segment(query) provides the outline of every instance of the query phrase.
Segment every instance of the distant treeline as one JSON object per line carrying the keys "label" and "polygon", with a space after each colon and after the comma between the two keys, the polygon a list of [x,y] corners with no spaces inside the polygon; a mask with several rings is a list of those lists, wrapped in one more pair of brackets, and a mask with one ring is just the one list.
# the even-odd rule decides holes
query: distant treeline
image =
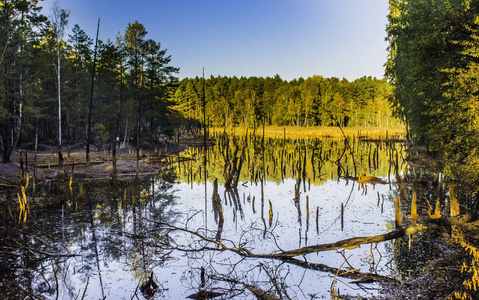
{"label": "distant treeline", "polygon": [[297,79],[287,82],[277,75],[271,78],[253,77],[211,77],[205,80],[201,78],[186,78],[180,81],[179,86],[174,95],[177,109],[188,119],[204,121],[203,96],[206,101],[206,118],[210,126],[241,126],[254,127],[264,124],[281,126],[285,125],[296,126],[363,126],[393,127],[398,125],[398,121],[392,117],[392,112],[388,99],[392,92],[392,87],[386,80],[367,77],[363,77],[350,82],[346,79],[328,78],[317,76]]}

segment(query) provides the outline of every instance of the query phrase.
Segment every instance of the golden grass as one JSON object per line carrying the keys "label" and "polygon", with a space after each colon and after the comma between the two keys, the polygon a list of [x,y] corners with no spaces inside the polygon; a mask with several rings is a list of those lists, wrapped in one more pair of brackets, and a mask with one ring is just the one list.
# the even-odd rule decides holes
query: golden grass
{"label": "golden grass", "polygon": [[[265,126],[265,137],[270,138],[336,138],[340,139],[344,137],[339,127],[320,126],[308,127],[284,126]],[[368,127],[347,127],[343,129],[344,135],[348,138],[363,138],[380,139],[397,137],[401,138],[405,137],[406,133],[405,127],[390,128]],[[227,128],[226,131],[229,134],[246,135],[246,127],[236,127],[234,128]],[[226,130],[220,126],[215,128],[210,128],[210,132],[222,132]],[[263,127],[259,127],[254,131],[256,135],[263,135]],[[254,129],[248,128],[248,134],[252,134]]]}

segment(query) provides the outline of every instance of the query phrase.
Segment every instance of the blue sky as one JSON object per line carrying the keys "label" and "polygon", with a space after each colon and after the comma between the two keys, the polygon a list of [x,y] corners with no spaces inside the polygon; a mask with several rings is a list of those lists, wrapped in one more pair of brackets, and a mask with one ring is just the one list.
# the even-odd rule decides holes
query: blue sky
{"label": "blue sky", "polygon": [[[351,80],[364,76],[383,77],[386,58],[385,28],[387,21],[388,1],[384,0],[163,0],[95,0],[59,0],[59,7],[70,10],[69,30],[77,23],[90,37],[95,38],[97,20],[101,18],[100,35],[101,40],[115,39],[119,32],[124,33],[128,24],[137,20],[144,25],[148,33],[147,37],[161,43],[172,57],[171,66],[180,67],[179,78],[201,76],[204,66],[206,76],[273,76],[277,74],[287,80],[315,75],[344,78]],[[53,0],[47,0],[39,4],[44,7],[44,13],[48,17]]]}

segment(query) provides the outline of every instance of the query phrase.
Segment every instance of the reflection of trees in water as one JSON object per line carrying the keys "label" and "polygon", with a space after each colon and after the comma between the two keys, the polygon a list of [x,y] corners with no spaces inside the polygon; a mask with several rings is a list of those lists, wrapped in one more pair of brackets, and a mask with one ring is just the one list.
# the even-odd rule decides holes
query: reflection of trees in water
{"label": "reflection of trees in water", "polygon": [[[338,277],[354,279],[359,283],[382,282],[396,282],[395,280],[386,276],[377,275],[376,267],[380,264],[372,262],[370,272],[362,272],[355,269],[347,262],[348,267],[335,268],[321,263],[310,262],[304,255],[318,251],[324,251],[332,245],[324,244],[325,248],[321,250],[321,246],[314,246],[318,249],[307,247],[292,251],[282,251],[276,242],[278,249],[270,253],[254,253],[258,242],[275,242],[275,233],[271,230],[264,229],[258,224],[252,224],[243,230],[234,239],[216,239],[217,232],[203,228],[191,229],[162,224],[178,237],[184,233],[189,244],[172,244],[172,249],[186,253],[191,260],[197,262],[190,264],[191,268],[183,278],[193,290],[199,290],[190,296],[193,298],[213,292],[221,294],[226,297],[231,297],[240,295],[249,296],[253,295],[260,296],[259,299],[280,299],[301,297],[302,290],[301,283],[294,278],[314,275],[314,271],[325,272]],[[233,253],[226,261],[218,261],[222,252]],[[200,268],[197,263],[199,259],[202,263]],[[345,246],[337,246],[337,250]],[[258,236],[262,236],[259,241]]]}
{"label": "reflection of trees in water", "polygon": [[[266,140],[259,144],[253,138],[230,137],[218,137],[216,146],[208,148],[207,172],[201,169],[203,162],[195,158],[204,156],[201,148],[190,149],[191,158],[179,160],[173,167],[190,183],[216,178],[213,183],[213,192],[211,200],[216,225],[214,229],[195,228],[183,239],[171,234],[178,230],[169,226],[182,219],[171,209],[175,202],[171,192],[173,178],[152,179],[146,178],[135,181],[106,181],[95,180],[84,182],[85,198],[71,197],[66,184],[52,185],[51,189],[64,198],[64,208],[51,206],[39,211],[29,221],[26,231],[41,229],[57,241],[69,241],[69,249],[81,256],[68,260],[64,257],[46,257],[40,261],[38,253],[25,258],[22,264],[13,259],[25,274],[15,271],[10,277],[16,291],[22,293],[20,287],[31,293],[55,296],[59,285],[61,293],[66,293],[73,298],[80,292],[89,291],[93,281],[99,281],[107,265],[124,259],[135,279],[152,283],[155,278],[150,271],[164,266],[167,260],[180,257],[183,252],[193,261],[190,272],[184,276],[190,287],[204,293],[214,292],[229,297],[237,296],[266,295],[283,298],[294,297],[290,272],[306,273],[305,269],[335,272],[339,270],[295,259],[282,259],[248,256],[258,243],[267,242],[275,244],[273,213],[273,202],[265,200],[263,186],[268,179],[279,183],[286,178],[296,178],[294,205],[298,211],[299,242],[307,241],[307,236],[302,237],[302,217],[306,214],[306,235],[309,228],[309,205],[301,212],[301,189],[306,191],[311,184],[321,184],[326,178],[339,176],[353,178],[355,174],[348,174],[354,169],[352,160],[344,151],[345,145],[338,141],[320,140]],[[400,153],[397,146],[382,141],[369,146],[356,142],[352,145],[358,155],[355,159],[358,169],[368,168],[378,174],[396,169],[398,164],[391,168],[392,155]],[[237,188],[240,183],[253,182],[261,185],[261,196],[255,201],[261,213],[260,224],[251,224],[247,229],[238,226],[245,217],[246,196],[241,199]],[[233,225],[241,231],[239,240],[227,241],[224,232],[226,207],[233,211]],[[57,254],[67,253],[60,243],[44,243],[41,249]],[[226,259],[219,269],[214,254],[223,246],[223,251],[237,253]],[[256,215],[254,195],[247,199]],[[31,238],[26,244],[38,246],[39,242]],[[72,273],[82,274],[83,282],[74,277]],[[21,237],[22,229],[16,229],[15,234]],[[318,211],[316,209],[316,225],[318,233]],[[183,247],[186,241],[191,241],[187,248]],[[225,191],[220,195],[221,185]],[[79,193],[75,187],[74,196]]]}
{"label": "reflection of trees in water", "polygon": [[[201,236],[198,241],[190,244],[188,249],[181,250],[190,253],[200,250],[232,251],[243,257],[255,257],[254,264],[250,265],[243,260],[237,263],[232,262],[227,271],[218,272],[213,263],[209,270],[210,290],[199,284],[190,284],[200,290],[196,296],[208,291],[217,291],[234,295],[234,291],[248,289],[252,294],[260,293],[274,297],[286,298],[293,291],[289,277],[290,265],[298,266],[297,272],[303,272],[307,269],[329,273],[365,281],[387,281],[391,279],[374,274],[376,265],[371,267],[371,273],[344,271],[326,265],[308,262],[293,258],[283,258],[276,262],[261,259],[248,251],[255,248],[255,244],[247,240],[246,236],[261,232],[262,240],[274,239],[273,229],[273,204],[269,201],[269,231],[265,220],[263,184],[267,180],[279,182],[287,178],[296,178],[294,204],[298,213],[299,235],[299,248],[303,240],[307,244],[309,225],[309,200],[306,196],[306,212],[302,212],[300,195],[302,188],[305,193],[312,183],[319,184],[329,179],[345,178],[349,180],[363,181],[363,193],[366,194],[365,185],[379,179],[375,176],[364,176],[368,173],[384,176],[400,172],[399,157],[403,157],[400,144],[385,141],[372,143],[353,141],[349,145],[342,141],[334,140],[268,140],[258,142],[253,138],[218,136],[216,146],[208,148],[208,169],[209,179],[213,181],[213,189],[212,204],[216,222],[218,226],[216,231],[187,232],[197,237]],[[228,241],[221,238],[224,227],[223,204],[232,206],[234,224],[237,225],[237,211],[242,208],[237,188],[230,188],[235,179],[237,182],[261,184],[261,219],[264,226],[253,223],[249,229],[244,229],[239,241]],[[196,178],[201,162],[194,159],[205,155],[202,148],[191,148],[184,153],[185,160],[178,163],[177,170],[181,177],[192,184],[205,178]],[[270,280],[266,280],[253,271],[259,266],[271,265],[268,269],[261,269],[263,274],[268,274]],[[222,202],[218,190],[218,181],[224,185],[224,197]],[[306,214],[306,232],[302,238],[302,214]],[[255,196],[248,195],[248,200],[255,214]],[[208,248],[201,241],[216,241],[212,248]],[[316,230],[319,234],[318,209],[316,209]],[[281,274],[273,271],[281,269],[289,271]],[[231,284],[227,289],[219,282]],[[260,282],[250,278],[263,278]],[[356,174],[357,170],[361,170],[361,174]],[[351,192],[355,189],[353,182]]]}
{"label": "reflection of trees in water", "polygon": [[[36,197],[51,205],[33,207],[24,228],[16,222],[18,220],[7,214],[2,214],[2,222],[0,240],[0,254],[1,286],[2,294],[12,298],[27,296],[33,298],[38,296],[51,298],[74,298],[90,284],[95,280],[100,280],[99,286],[103,289],[102,272],[112,263],[126,257],[136,278],[141,279],[146,278],[154,267],[163,264],[168,257],[166,252],[157,246],[166,239],[151,220],[160,220],[173,223],[178,214],[169,208],[176,202],[170,190],[175,177],[157,179],[146,178],[135,181],[111,180],[93,180],[83,181],[84,197],[69,196],[68,184],[61,181],[42,188],[47,194]],[[78,273],[83,279],[83,283],[71,277],[78,277]],[[91,292],[103,295],[103,291],[91,291],[92,287],[87,293]],[[77,186],[72,195],[79,195]]]}
{"label": "reflection of trees in water", "polygon": [[[236,185],[240,182],[253,182],[258,183],[262,179],[278,183],[288,178],[299,178],[306,183],[319,185],[330,179],[336,180],[340,177],[359,177],[366,169],[366,173],[389,178],[402,170],[403,144],[393,141],[381,141],[325,139],[263,139],[253,136],[242,137],[219,134],[216,137],[216,144],[208,149],[207,175],[209,180],[218,179],[220,183],[227,185]],[[204,179],[200,168],[202,161],[196,158],[204,156],[204,149],[200,147],[193,147],[180,154],[176,170],[179,177],[186,182],[200,182]]]}
{"label": "reflection of trees in water", "polygon": [[216,179],[215,180],[213,186],[212,201],[212,205],[214,213],[214,217],[215,221],[218,225],[217,233],[215,238],[218,242],[219,241],[221,240],[221,236],[223,229],[224,222],[224,218],[222,204],[220,196],[218,192],[218,183]]}

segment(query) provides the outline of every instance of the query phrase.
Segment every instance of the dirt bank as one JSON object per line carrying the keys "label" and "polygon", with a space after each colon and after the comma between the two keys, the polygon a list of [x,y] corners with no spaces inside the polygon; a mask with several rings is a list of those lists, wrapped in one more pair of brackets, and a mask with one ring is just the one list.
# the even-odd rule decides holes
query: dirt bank
{"label": "dirt bank", "polygon": [[[20,188],[22,175],[25,183],[27,172],[29,177],[29,181],[33,179],[34,173],[36,177],[36,182],[41,182],[57,178],[59,174],[64,173],[68,174],[72,172],[75,174],[81,174],[87,177],[106,176],[111,176],[113,169],[112,155],[111,151],[104,150],[100,151],[90,151],[90,165],[86,167],[86,150],[83,148],[67,149],[63,149],[63,167],[59,167],[59,161],[57,152],[51,148],[44,147],[41,151],[35,151],[28,149],[20,149],[15,151],[11,162],[4,164],[0,162],[0,191],[8,189]],[[178,154],[190,145],[186,142],[176,144],[170,144],[160,150],[156,149],[145,151],[140,149],[140,160],[137,165],[136,147],[128,146],[123,147],[117,151],[117,175],[135,175],[138,167],[138,175],[157,173],[165,164],[169,156]]]}

